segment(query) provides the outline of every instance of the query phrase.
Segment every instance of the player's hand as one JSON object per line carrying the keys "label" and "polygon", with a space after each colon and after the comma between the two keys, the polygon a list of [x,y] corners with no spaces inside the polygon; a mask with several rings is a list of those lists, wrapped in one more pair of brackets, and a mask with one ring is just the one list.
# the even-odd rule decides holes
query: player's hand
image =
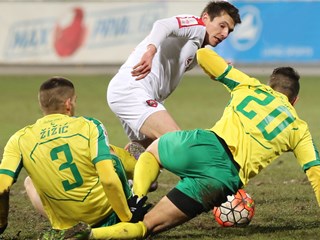
{"label": "player's hand", "polygon": [[136,77],[136,80],[140,80],[146,77],[151,71],[153,58],[156,52],[157,51],[155,46],[151,44],[152,45],[148,45],[147,51],[144,53],[139,63],[134,66],[131,72],[132,77]]}
{"label": "player's hand", "polygon": [[4,232],[7,227],[7,223],[5,226],[1,227],[0,228],[0,235]]}
{"label": "player's hand", "polygon": [[130,222],[135,223],[143,220],[144,216],[148,211],[151,208],[152,204],[145,204],[147,200],[147,196],[141,197],[143,198],[138,198],[138,196],[136,195],[128,199],[128,205],[130,210],[132,214],[132,218],[131,218]]}
{"label": "player's hand", "polygon": [[231,60],[227,60],[226,63],[231,66],[234,66],[232,61]]}

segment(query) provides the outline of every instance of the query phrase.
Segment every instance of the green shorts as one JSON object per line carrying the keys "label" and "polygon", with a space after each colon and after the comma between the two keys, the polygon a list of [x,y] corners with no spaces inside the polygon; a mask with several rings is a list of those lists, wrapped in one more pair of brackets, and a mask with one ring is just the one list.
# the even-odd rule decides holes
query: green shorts
{"label": "green shorts", "polygon": [[194,130],[170,132],[164,135],[160,138],[158,148],[160,161],[162,166],[169,171],[175,174],[181,178],[176,187],[180,191],[201,204],[206,212],[207,211],[227,200],[226,196],[234,193],[243,185],[239,177],[238,166],[234,161],[230,152],[224,144],[223,140],[218,138],[214,133],[208,130],[197,129]]}
{"label": "green shorts", "polygon": [[107,217],[101,221],[97,223],[90,227],[96,228],[110,226],[114,225],[120,222],[120,220],[114,211],[113,213],[112,213]]}

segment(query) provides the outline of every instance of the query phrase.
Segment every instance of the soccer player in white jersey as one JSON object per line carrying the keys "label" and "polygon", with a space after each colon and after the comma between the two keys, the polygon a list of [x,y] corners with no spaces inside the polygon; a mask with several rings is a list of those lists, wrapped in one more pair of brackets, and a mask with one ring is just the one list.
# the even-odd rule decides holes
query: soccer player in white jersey
{"label": "soccer player in white jersey", "polygon": [[164,100],[174,91],[179,84],[185,72],[191,69],[197,64],[196,59],[196,51],[200,48],[210,45],[214,47],[227,38],[237,24],[242,23],[237,8],[228,2],[224,1],[210,1],[204,9],[200,17],[192,15],[181,15],[159,20],[155,22],[150,33],[133,51],[109,84],[107,92],[107,97],[108,105],[120,120],[127,135],[132,142],[140,143],[143,147],[147,147],[152,141],[167,132],[175,131],[180,129],[178,125],[167,111],[163,104]]}

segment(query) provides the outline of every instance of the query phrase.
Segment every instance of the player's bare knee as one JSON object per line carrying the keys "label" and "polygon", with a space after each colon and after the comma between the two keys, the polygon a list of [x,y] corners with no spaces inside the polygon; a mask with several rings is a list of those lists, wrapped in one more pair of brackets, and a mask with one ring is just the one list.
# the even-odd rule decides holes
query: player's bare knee
{"label": "player's bare knee", "polygon": [[[147,236],[156,234],[159,230],[163,229],[163,225],[165,224],[164,220],[163,222],[155,221],[155,219],[152,212],[150,215],[150,211],[147,215],[145,215],[143,222],[147,229]],[[156,219],[158,219],[157,217]]]}
{"label": "player's bare knee", "polygon": [[32,181],[30,177],[28,176],[27,176],[24,181],[24,187],[26,188],[30,186],[31,183],[32,185]]}

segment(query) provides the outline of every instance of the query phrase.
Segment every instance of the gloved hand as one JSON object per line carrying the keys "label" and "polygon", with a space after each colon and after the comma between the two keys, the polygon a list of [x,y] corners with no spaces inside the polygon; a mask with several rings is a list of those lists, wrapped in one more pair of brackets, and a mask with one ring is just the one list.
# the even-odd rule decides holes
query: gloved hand
{"label": "gloved hand", "polygon": [[136,195],[128,199],[128,205],[130,210],[132,214],[132,218],[131,218],[130,222],[135,223],[143,220],[144,216],[148,211],[151,208],[152,204],[145,204],[147,200],[147,196],[141,197],[143,198],[138,198],[138,196]]}
{"label": "gloved hand", "polygon": [[7,227],[7,223],[5,226],[1,227],[0,228],[0,235],[4,232]]}

